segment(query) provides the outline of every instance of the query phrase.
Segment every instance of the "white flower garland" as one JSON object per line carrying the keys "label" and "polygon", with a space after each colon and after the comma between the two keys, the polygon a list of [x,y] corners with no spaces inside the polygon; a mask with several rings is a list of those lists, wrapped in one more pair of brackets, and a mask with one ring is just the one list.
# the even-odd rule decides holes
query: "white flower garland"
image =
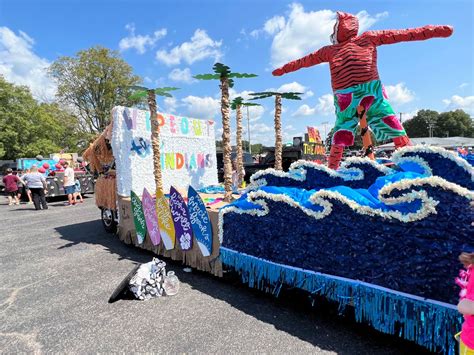
{"label": "white flower garland", "polygon": [[393,153],[391,158],[394,163],[397,163],[399,159],[404,158],[408,158],[403,156],[406,153],[436,153],[447,159],[454,161],[455,163],[467,172],[471,176],[471,180],[474,181],[474,169],[466,160],[459,157],[456,153],[452,152],[440,147],[429,146],[423,145],[417,145],[413,146],[408,146],[400,149]]}
{"label": "white flower garland", "polygon": [[254,209],[244,210],[234,206],[222,208],[219,213],[219,237],[221,244],[223,240],[223,220],[224,214],[231,212],[241,214],[248,214],[254,216],[264,216],[268,214],[270,210],[264,199],[268,199],[278,202],[282,202],[299,209],[307,215],[316,219],[321,219],[329,215],[332,211],[332,203],[327,199],[333,199],[345,204],[358,214],[374,216],[390,219],[395,219],[405,223],[421,220],[427,217],[431,214],[437,214],[436,206],[440,203],[427,195],[429,194],[425,191],[411,191],[403,194],[397,197],[386,197],[383,195],[389,195],[394,189],[404,190],[414,186],[422,186],[427,184],[433,187],[439,187],[474,201],[474,193],[467,189],[438,177],[430,177],[411,179],[404,179],[383,187],[379,192],[379,197],[380,201],[388,205],[403,203],[408,203],[417,200],[421,200],[421,207],[418,211],[405,214],[399,211],[384,211],[381,209],[361,205],[336,191],[322,190],[318,191],[311,195],[310,200],[313,204],[323,206],[323,211],[314,211],[301,205],[290,197],[283,194],[273,194],[263,191],[258,191],[250,192],[246,200],[262,207],[262,210],[258,209]]}
{"label": "white flower garland", "polygon": [[372,167],[376,169],[385,175],[387,175],[393,173],[393,170],[386,166],[382,164],[378,163],[374,160],[367,158],[355,157],[351,157],[346,159],[341,163],[341,170],[344,169],[344,170],[355,169],[350,167],[350,165],[355,164],[363,164],[372,165]]}
{"label": "white flower garland", "polygon": [[[289,172],[278,170],[271,168],[259,171],[252,175],[250,179],[250,184],[246,191],[251,191],[263,186],[267,186],[267,181],[261,176],[268,175],[278,177],[291,179],[297,181],[303,181],[306,179],[308,167],[314,169],[322,171],[335,178],[340,178],[346,181],[364,180],[364,172],[360,168],[354,167],[350,167],[351,164],[366,164],[370,165],[386,175],[391,174],[393,170],[368,158],[364,158],[352,157],[354,158],[349,158],[341,164],[341,169],[337,171],[329,168],[327,166],[310,161],[300,160],[294,162],[290,165]],[[346,174],[351,172],[358,174],[354,176]]]}
{"label": "white flower garland", "polygon": [[337,177],[342,178],[341,174],[340,174],[336,171],[332,169],[331,169],[325,165],[316,163],[311,161],[299,160],[295,162],[293,162],[290,166],[290,171],[294,169],[296,170],[297,169],[306,173],[305,167],[310,167],[316,170],[320,170],[325,172],[329,175],[333,177]]}
{"label": "white flower garland", "polygon": [[395,204],[405,202],[407,202],[402,198],[406,195],[404,194],[398,197],[386,197],[383,195],[390,195],[394,189],[401,190],[405,190],[415,186],[429,185],[433,187],[440,187],[444,190],[449,190],[454,193],[458,195],[466,198],[470,200],[474,200],[474,192],[454,183],[448,181],[440,177],[436,176],[432,176],[428,177],[411,179],[403,179],[399,181],[385,186],[380,189],[378,194],[379,200],[387,204]]}

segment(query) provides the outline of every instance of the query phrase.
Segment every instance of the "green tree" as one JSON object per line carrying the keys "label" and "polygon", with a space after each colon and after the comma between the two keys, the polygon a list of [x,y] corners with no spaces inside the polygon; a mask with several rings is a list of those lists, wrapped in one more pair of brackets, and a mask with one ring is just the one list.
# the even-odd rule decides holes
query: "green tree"
{"label": "green tree", "polygon": [[431,125],[433,129],[436,127],[439,117],[439,113],[437,111],[429,110],[419,110],[413,118],[406,121],[403,124],[404,127],[408,136],[412,138],[423,137],[429,137],[430,125]]}
{"label": "green tree", "polygon": [[221,110],[223,130],[222,139],[223,146],[224,178],[224,186],[225,192],[224,197],[224,201],[229,202],[232,197],[232,171],[231,154],[230,129],[230,113],[229,92],[229,88],[232,88],[234,84],[233,78],[250,78],[258,76],[253,74],[231,72],[229,67],[221,63],[215,63],[213,67],[214,74],[202,74],[194,76],[194,78],[202,80],[220,80],[221,98]]}
{"label": "green tree", "polygon": [[0,159],[15,159],[23,157],[33,157],[39,154],[45,156],[62,150],[77,151],[77,143],[80,139],[78,131],[78,119],[54,103],[50,104],[46,103],[39,104],[35,101],[27,87],[15,85],[7,82],[0,75]]}
{"label": "green tree", "polygon": [[434,136],[439,137],[453,137],[457,136],[468,137],[474,137],[474,128],[473,121],[469,115],[462,110],[459,109],[454,111],[440,113],[434,131]]}
{"label": "green tree", "polygon": [[251,144],[251,148],[252,154],[261,154],[263,151],[263,145],[259,143],[255,144]]}
{"label": "green tree", "polygon": [[141,82],[140,78],[132,73],[132,68],[119,56],[118,52],[103,47],[97,46],[89,49],[80,51],[73,57],[63,56],[56,60],[49,68],[50,75],[55,79],[58,85],[57,97],[63,103],[71,107],[81,120],[81,124],[83,131],[94,133],[102,132],[109,122],[111,109],[117,105],[132,106],[136,101],[129,99],[131,87]]}

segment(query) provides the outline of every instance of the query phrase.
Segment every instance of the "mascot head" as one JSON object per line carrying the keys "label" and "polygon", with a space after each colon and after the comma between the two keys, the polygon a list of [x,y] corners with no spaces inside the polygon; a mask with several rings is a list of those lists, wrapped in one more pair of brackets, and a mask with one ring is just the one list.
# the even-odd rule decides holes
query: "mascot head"
{"label": "mascot head", "polygon": [[337,12],[337,16],[335,26],[334,24],[334,29],[333,33],[330,37],[332,43],[336,44],[344,42],[352,38],[357,36],[359,27],[359,23],[356,16],[348,13],[341,12]]}

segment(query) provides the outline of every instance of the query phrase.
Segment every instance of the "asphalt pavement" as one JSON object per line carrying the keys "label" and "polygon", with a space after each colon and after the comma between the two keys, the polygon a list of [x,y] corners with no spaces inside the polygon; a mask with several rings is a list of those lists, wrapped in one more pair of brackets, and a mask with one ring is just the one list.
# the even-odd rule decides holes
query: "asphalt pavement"
{"label": "asphalt pavement", "polygon": [[313,307],[307,295],[287,290],[278,298],[250,289],[228,274],[224,280],[201,272],[184,273],[181,264],[167,260],[167,270],[174,270],[181,281],[179,293],[175,296],[155,299],[149,301],[121,300],[112,304],[106,302],[117,285],[135,264],[150,261],[153,255],[146,251],[123,244],[116,236],[108,234],[102,228],[99,211],[95,206],[93,198],[87,198],[83,204],[66,208],[61,201],[51,202],[49,210],[35,211],[31,205],[7,206],[5,197],[0,195],[0,353],[34,352],[86,353],[137,352],[168,353],[258,353],[371,354],[424,353],[421,348],[392,336],[382,334],[354,322],[350,314],[339,316],[335,306],[322,302]]}

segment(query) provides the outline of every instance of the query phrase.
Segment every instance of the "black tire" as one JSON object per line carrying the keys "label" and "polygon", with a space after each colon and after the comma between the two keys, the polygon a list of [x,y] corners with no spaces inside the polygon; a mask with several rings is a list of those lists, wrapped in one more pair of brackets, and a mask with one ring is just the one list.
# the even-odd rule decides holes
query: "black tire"
{"label": "black tire", "polygon": [[104,209],[101,209],[101,218],[104,229],[109,233],[115,233],[117,229],[117,223],[115,220],[114,215],[114,211],[111,210],[106,208],[102,208]]}

